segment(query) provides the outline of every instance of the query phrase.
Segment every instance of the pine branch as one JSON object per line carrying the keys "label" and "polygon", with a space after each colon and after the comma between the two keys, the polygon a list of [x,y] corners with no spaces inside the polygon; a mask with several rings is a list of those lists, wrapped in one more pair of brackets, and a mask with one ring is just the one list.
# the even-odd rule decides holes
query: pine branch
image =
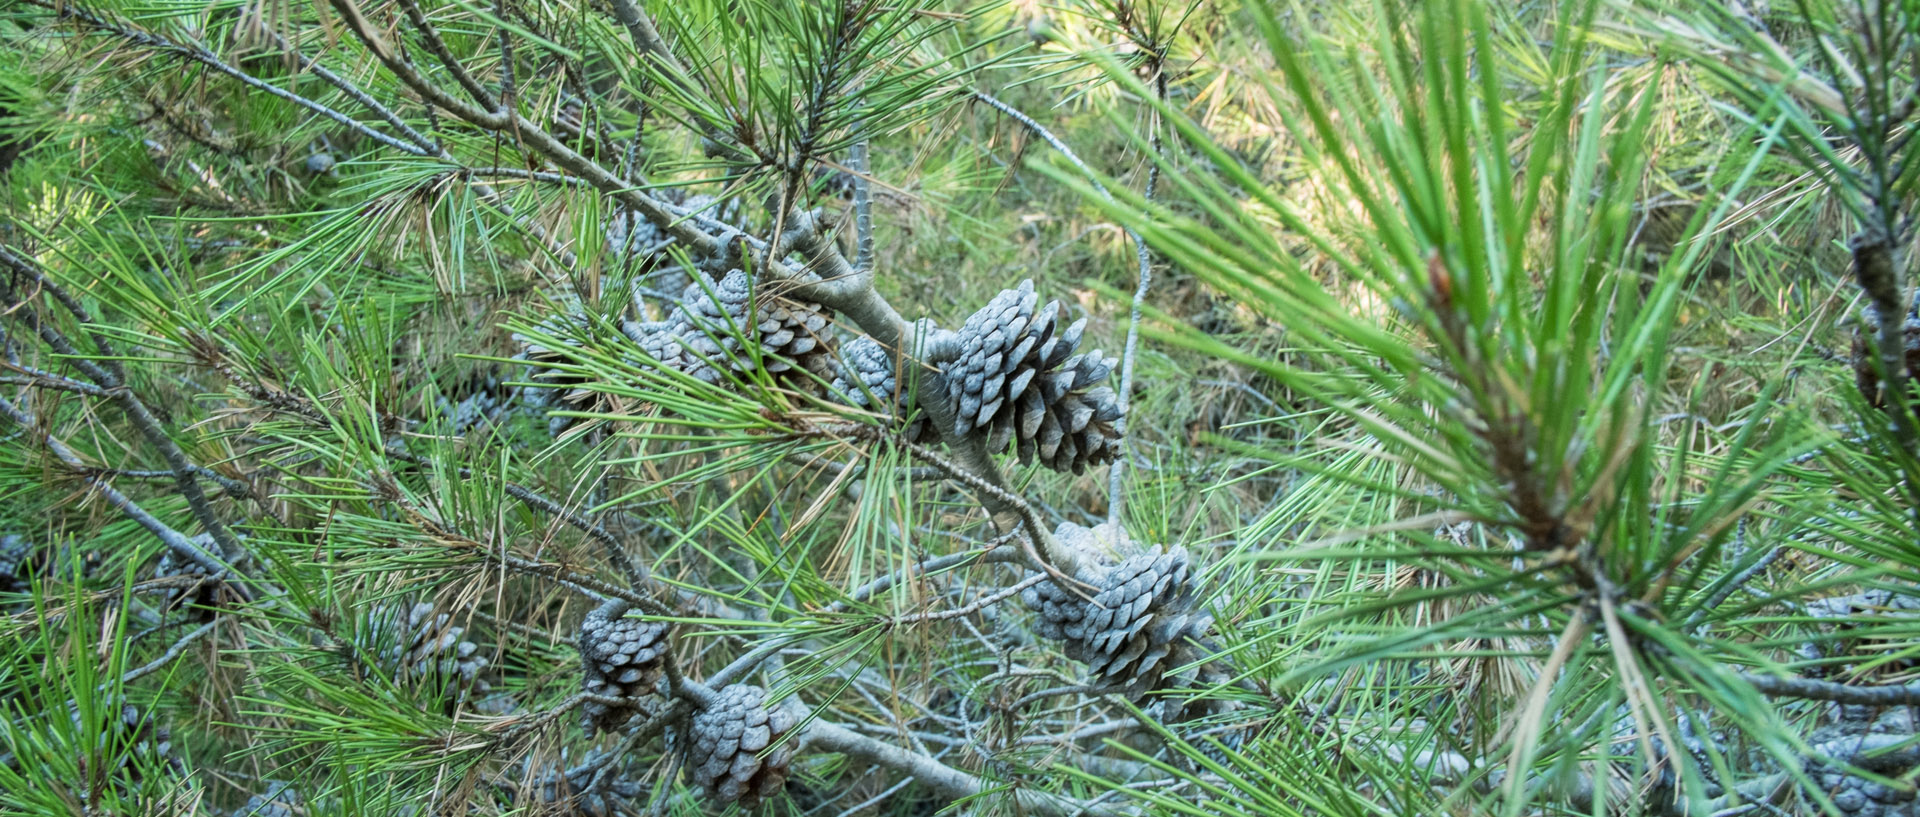
{"label": "pine branch", "polygon": [[55,11],[60,19],[74,20],[96,30],[113,34],[134,43],[201,64],[237,80],[250,87],[300,106],[379,143],[414,156],[432,156],[429,147],[404,141],[368,127],[357,120],[318,102],[298,95],[253,76],[229,64],[201,46],[184,44],[113,22],[91,11],[65,3],[56,3],[45,0],[23,0],[30,4]]}
{"label": "pine branch", "polygon": [[1844,704],[1882,707],[1920,705],[1920,682],[1897,685],[1855,685],[1795,677],[1783,677],[1742,672],[1737,675],[1765,696],[1830,701]]}
{"label": "pine branch", "polygon": [[[237,560],[245,549],[233,533],[212,509],[210,502],[198,484],[196,468],[126,382],[115,352],[102,334],[94,333],[94,341],[104,363],[96,364],[85,356],[58,330],[43,320],[32,306],[18,297],[10,284],[0,284],[0,294],[9,304],[7,311],[38,334],[55,351],[69,358],[72,364],[109,394],[145,439],[159,451],[175,477],[176,488],[202,526],[221,545],[223,560]],[[43,274],[36,265],[0,245],[0,263],[60,302],[82,326],[97,325],[91,315],[61,287]]]}
{"label": "pine branch", "polygon": [[[183,635],[167,648],[162,655],[146,664],[128,671],[120,677],[119,683],[124,686],[161,669],[180,657],[192,643],[212,632],[222,619],[216,618]],[[106,688],[103,684],[102,691]]]}
{"label": "pine branch", "polygon": [[[229,576],[239,576],[223,558],[207,552],[187,537],[162,522],[104,480],[96,476],[86,476],[85,481],[118,510],[158,538],[175,553],[201,567],[216,580]],[[50,433],[40,433],[35,417],[0,397],[0,416],[5,416],[46,447],[50,453],[77,472],[86,473],[93,470],[75,451]],[[233,584],[232,588],[244,598],[251,597],[243,586]]]}

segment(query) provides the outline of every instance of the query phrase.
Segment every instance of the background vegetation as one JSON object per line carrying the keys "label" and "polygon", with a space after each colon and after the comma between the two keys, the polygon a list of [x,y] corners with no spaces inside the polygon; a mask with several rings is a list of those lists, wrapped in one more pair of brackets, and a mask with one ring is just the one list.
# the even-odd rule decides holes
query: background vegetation
{"label": "background vegetation", "polygon": [[[0,813],[11,814],[1002,814],[1915,814],[1914,705],[1920,698],[1920,436],[1911,388],[1920,360],[1911,268],[1920,5],[1880,2],[1305,3],[421,0],[0,0]],[[975,342],[1023,280],[1082,335],[1070,391],[1121,453],[1055,460],[971,426]],[[1111,683],[1059,618],[1115,609],[1120,561],[1162,581],[1129,613],[1146,681]],[[659,647],[645,678],[593,686],[602,624]],[[726,731],[742,682],[765,694],[772,739],[757,751]],[[779,313],[727,311],[726,273],[738,269]],[[713,785],[716,773],[767,784],[761,800]]]}

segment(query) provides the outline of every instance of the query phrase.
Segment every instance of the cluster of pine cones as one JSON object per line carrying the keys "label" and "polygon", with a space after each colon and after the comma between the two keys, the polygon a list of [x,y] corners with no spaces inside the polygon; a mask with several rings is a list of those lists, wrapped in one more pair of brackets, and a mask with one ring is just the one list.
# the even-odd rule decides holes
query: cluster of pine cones
{"label": "cluster of pine cones", "polygon": [[[628,699],[641,698],[651,693],[664,669],[668,644],[669,624],[625,617],[628,605],[616,599],[588,613],[580,628],[579,647],[584,667],[583,691],[592,695]],[[640,711],[636,703],[615,704],[589,700],[583,704],[583,728],[590,734],[619,729]]]}
{"label": "cluster of pine cones", "polygon": [[[1085,587],[1062,588],[1052,578],[1025,589],[1021,600],[1038,614],[1035,627],[1040,636],[1063,642],[1066,656],[1086,663],[1093,687],[1129,694],[1136,699],[1161,686],[1169,668],[1183,662],[1178,657],[1186,641],[1203,637],[1212,624],[1211,617],[1198,610],[1190,582],[1190,561],[1184,549],[1138,551],[1124,532],[1111,524],[1088,528],[1069,522],[1056,529],[1054,537],[1085,555],[1077,578]],[[1104,557],[1108,550],[1134,554],[1116,562]]]}
{"label": "cluster of pine cones", "polygon": [[[736,803],[748,810],[780,792],[791,770],[795,741],[783,741],[800,721],[787,706],[769,706],[764,688],[735,683],[716,692],[713,700],[691,714],[672,738],[690,778],[717,804]],[[624,616],[629,607],[625,601],[613,600],[590,612],[580,625],[579,644],[584,666],[583,690],[593,695],[632,700],[654,693],[670,647],[668,624]],[[635,704],[586,701],[582,726],[589,734],[617,731],[642,710]]]}
{"label": "cluster of pine cones", "polygon": [[[955,410],[954,435],[984,439],[992,452],[1014,451],[1022,462],[1074,473],[1112,461],[1119,452],[1121,408],[1116,393],[1105,384],[1117,362],[1099,351],[1079,352],[1086,319],[1065,323],[1058,300],[1041,307],[1030,280],[1001,293],[967,319],[958,333],[959,356],[938,368],[940,388]],[[915,410],[919,383],[899,375],[903,357],[863,334],[839,343],[831,326],[833,315],[820,305],[759,288],[746,272],[734,268],[717,279],[695,271],[678,304],[659,320],[621,320],[621,331],[663,366],[716,386],[761,369],[790,387],[815,392],[824,384],[831,398],[853,407],[891,416],[906,439],[919,441],[929,437]],[[565,409],[598,412],[613,410],[605,395],[589,390],[586,378],[558,367],[567,354],[523,337],[520,357],[535,368],[531,379],[547,392],[540,398]],[[586,318],[571,314],[549,320],[545,335],[576,337]],[[457,407],[462,417],[493,409],[490,404]],[[555,417],[550,430],[557,434],[573,421]]]}

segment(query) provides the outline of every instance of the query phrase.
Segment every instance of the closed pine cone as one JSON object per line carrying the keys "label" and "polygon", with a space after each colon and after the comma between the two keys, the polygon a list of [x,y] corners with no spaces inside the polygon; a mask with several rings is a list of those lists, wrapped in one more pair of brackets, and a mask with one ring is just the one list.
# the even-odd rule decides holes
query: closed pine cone
{"label": "closed pine cone", "polygon": [[754,357],[743,349],[742,336],[756,340],[760,363],[771,374],[805,371],[823,379],[830,376],[831,346],[826,341],[826,328],[831,316],[818,304],[796,301],[769,293],[754,294],[751,279],[737,268],[716,281],[704,275],[686,288],[679,305],[663,321],[627,323],[626,331],[648,354],[667,366],[709,383],[719,384],[728,372],[743,373],[754,367]]}
{"label": "closed pine cone", "polygon": [[[834,394],[853,407],[891,414],[897,422],[911,413],[912,395],[908,387],[900,382],[895,373],[895,355],[873,338],[862,335],[840,346],[841,363],[835,365],[831,388]],[[924,420],[916,417],[900,429],[908,441],[918,441],[924,434]]]}
{"label": "closed pine cone", "polygon": [[470,693],[483,694],[491,689],[490,684],[479,675],[490,663],[474,643],[461,639],[465,628],[452,625],[450,613],[436,613],[433,603],[419,602],[405,609],[389,607],[375,611],[372,620],[373,627],[391,630],[382,657],[387,667],[399,677],[441,685],[462,700]]}
{"label": "closed pine cone", "polygon": [[[581,626],[579,643],[584,667],[583,692],[595,695],[627,699],[638,698],[651,693],[663,670],[668,647],[668,624],[625,617],[629,605],[616,599],[589,612]],[[641,710],[634,704],[618,705],[589,700],[583,704],[583,727],[590,734],[618,729]]]}
{"label": "closed pine cone", "polygon": [[22,593],[28,590],[28,570],[35,560],[36,550],[26,537],[14,534],[0,535],[0,593]]}
{"label": "closed pine cone", "polygon": [[1087,466],[1110,462],[1118,452],[1120,432],[1113,424],[1121,418],[1117,396],[1103,385],[1115,362],[1098,351],[1074,354],[1085,328],[1085,318],[1061,330],[1057,300],[1036,311],[1037,298],[1030,279],[1014,290],[1001,291],[989,304],[969,317],[960,331],[961,355],[943,368],[949,396],[956,412],[955,433],[963,437],[985,429],[989,451],[1001,451],[1012,441],[1022,462],[1038,461],[1052,470],[1083,472]]}
{"label": "closed pine cone", "polygon": [[[167,610],[192,607],[191,615],[197,620],[206,621],[213,618],[223,582],[211,581],[212,574],[199,563],[181,556],[169,548],[162,554],[154,577],[161,579],[182,579],[184,584],[165,590],[168,599]],[[204,552],[218,556],[223,551],[211,534],[203,533],[190,538]],[[244,557],[232,564],[238,569]]]}
{"label": "closed pine cone", "polygon": [[691,777],[718,804],[738,802],[743,809],[750,809],[781,791],[790,772],[795,743],[790,741],[762,757],[760,753],[777,743],[798,724],[796,717],[784,707],[766,707],[766,691],[760,687],[736,683],[718,691],[712,706],[697,711],[689,718],[683,740],[686,766]]}
{"label": "closed pine cone", "polygon": [[[1196,610],[1191,586],[1189,557],[1182,548],[1165,551],[1157,547],[1115,563],[1090,561],[1076,577],[1093,588],[1091,602],[1047,579],[1023,591],[1022,600],[1039,614],[1035,629],[1040,635],[1064,642],[1067,657],[1085,662],[1095,687],[1123,691],[1136,698],[1160,686],[1167,669],[1176,664],[1174,653],[1186,639],[1202,637],[1211,626],[1212,617]],[[1071,545],[1091,539],[1092,530],[1065,522],[1054,536]]]}

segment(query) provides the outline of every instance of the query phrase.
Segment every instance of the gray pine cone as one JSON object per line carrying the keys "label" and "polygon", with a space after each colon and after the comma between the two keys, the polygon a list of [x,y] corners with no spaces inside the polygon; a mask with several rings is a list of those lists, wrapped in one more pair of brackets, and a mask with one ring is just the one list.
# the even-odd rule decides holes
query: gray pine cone
{"label": "gray pine cone", "polygon": [[[669,648],[669,624],[626,617],[627,604],[615,600],[589,612],[581,625],[579,643],[584,667],[583,692],[595,695],[622,698],[637,698],[651,693],[663,670],[666,652]],[[635,705],[617,705],[588,700],[583,705],[583,727],[590,735],[600,731],[615,731],[641,710]]]}
{"label": "gray pine cone", "polygon": [[[169,547],[162,555],[155,573],[157,579],[201,580],[197,584],[189,583],[165,589],[168,610],[191,607],[193,618],[202,621],[212,620],[223,583],[210,580],[210,572],[198,563],[177,554]],[[208,553],[219,556],[222,549],[209,532],[191,537],[192,542]],[[247,559],[244,555],[239,560],[231,563],[236,568],[242,567]]]}
{"label": "gray pine cone", "polygon": [[732,684],[719,691],[712,706],[696,711],[688,720],[682,740],[688,774],[719,804],[739,802],[743,809],[751,809],[780,792],[789,773],[796,742],[790,741],[761,757],[761,753],[781,740],[799,721],[786,707],[767,707],[765,690],[753,685]]}
{"label": "gray pine cone", "polygon": [[[1888,751],[1896,747],[1909,746],[1914,734],[1914,721],[1903,706],[1882,711],[1864,707],[1839,707],[1842,716],[1840,722],[1816,730],[1808,739],[1817,754],[1846,759],[1853,764],[1888,778],[1909,779],[1914,767],[1911,752]],[[1912,789],[1874,782],[1838,766],[1810,760],[1805,772],[1847,817],[1920,817],[1920,803]],[[1812,797],[1802,794],[1803,803],[1815,814],[1818,810]]]}
{"label": "gray pine cone", "polygon": [[[873,338],[863,335],[840,346],[840,361],[835,363],[831,390],[837,397],[853,407],[891,414],[897,422],[911,414],[912,394],[909,386],[900,382],[895,373],[895,355]],[[901,428],[902,433],[909,441],[920,441],[924,432],[924,418],[916,417]]]}
{"label": "gray pine cone", "polygon": [[0,593],[25,593],[29,588],[27,574],[36,557],[36,551],[31,542],[24,536],[13,534],[0,535]]}
{"label": "gray pine cone", "polygon": [[750,278],[737,268],[716,281],[703,275],[683,292],[682,304],[661,321],[627,323],[625,332],[653,357],[668,366],[709,383],[721,383],[725,372],[741,373],[753,367],[753,357],[743,351],[742,335],[757,342],[762,364],[770,374],[805,371],[824,379],[831,375],[831,349],[826,331],[830,316],[819,304],[797,301],[762,292],[756,300]]}
{"label": "gray pine cone", "polygon": [[[1168,668],[1178,662],[1169,660],[1185,639],[1203,636],[1212,625],[1211,617],[1196,609],[1190,581],[1190,560],[1183,548],[1164,552],[1159,546],[1117,562],[1096,563],[1079,571],[1079,579],[1095,588],[1091,602],[1047,579],[1023,591],[1022,600],[1040,614],[1034,627],[1040,635],[1064,642],[1066,656],[1087,663],[1091,680],[1096,687],[1125,692],[1136,698],[1160,686]],[[1091,530],[1065,522],[1055,536],[1065,542],[1091,539]]]}
{"label": "gray pine cone", "polygon": [[1085,327],[1084,318],[1061,330],[1059,301],[1050,302],[1036,312],[1037,297],[1030,279],[1016,289],[1001,291],[989,304],[969,317],[960,331],[961,353],[943,369],[949,396],[956,411],[955,432],[962,437],[985,428],[990,451],[1002,451],[1011,440],[1022,462],[1038,461],[1054,470],[1082,473],[1087,466],[1113,461],[1121,433],[1112,424],[1122,416],[1113,390],[1101,385],[1116,362],[1099,351],[1074,354]]}
{"label": "gray pine cone", "polygon": [[297,817],[301,812],[302,801],[297,791],[293,790],[287,783],[279,781],[268,781],[268,790],[263,794],[257,794],[250,796],[247,802],[232,813],[232,817]]}
{"label": "gray pine cone", "polygon": [[[513,339],[521,348],[515,358],[524,361],[533,369],[527,380],[537,385],[527,390],[523,398],[528,405],[549,406],[570,411],[607,412],[616,408],[608,395],[588,389],[589,377],[560,369],[555,366],[571,359],[564,352],[532,337],[516,334]],[[567,312],[542,321],[538,328],[545,334],[568,339],[590,323],[585,315],[575,312]],[[557,436],[581,421],[575,417],[556,416],[549,419],[549,434]]]}
{"label": "gray pine cone", "polygon": [[488,692],[492,686],[480,675],[490,662],[474,643],[462,639],[465,628],[453,625],[450,613],[436,613],[433,603],[419,602],[405,608],[390,606],[374,610],[370,623],[375,631],[386,630],[379,638],[383,648],[381,657],[387,668],[399,678],[439,685],[456,701]]}

